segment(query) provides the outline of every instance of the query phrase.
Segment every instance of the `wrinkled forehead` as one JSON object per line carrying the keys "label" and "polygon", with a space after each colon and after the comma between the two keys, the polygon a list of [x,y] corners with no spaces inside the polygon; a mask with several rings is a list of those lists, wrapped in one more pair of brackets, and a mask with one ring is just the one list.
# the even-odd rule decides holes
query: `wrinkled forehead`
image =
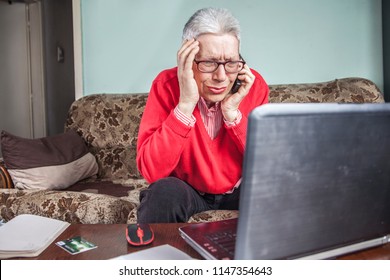
{"label": "wrinkled forehead", "polygon": [[203,59],[239,59],[239,44],[238,40],[235,36],[228,34],[219,35],[217,34],[201,34],[197,39],[199,42],[200,49],[197,57],[201,57]]}

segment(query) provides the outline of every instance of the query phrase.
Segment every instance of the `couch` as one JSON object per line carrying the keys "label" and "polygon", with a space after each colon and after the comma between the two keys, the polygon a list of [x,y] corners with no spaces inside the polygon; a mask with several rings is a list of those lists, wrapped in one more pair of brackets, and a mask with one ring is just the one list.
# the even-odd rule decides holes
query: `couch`
{"label": "couch", "polygon": [[[147,98],[147,93],[140,94],[94,94],[82,97],[71,104],[65,126],[65,131],[74,130],[84,139],[90,152],[95,156],[99,168],[97,176],[83,180],[63,190],[21,190],[13,188],[12,179],[9,175],[5,163],[0,161],[0,219],[7,221],[18,215],[27,213],[40,215],[63,220],[73,223],[136,223],[136,210],[139,203],[139,192],[149,185],[139,173],[136,167],[136,151],[137,135],[140,121]],[[344,78],[326,82],[299,84],[270,85],[269,101],[296,103],[310,102],[379,103],[384,102],[383,95],[375,84],[367,79],[359,78]],[[199,213],[191,217],[190,222],[212,221],[237,217],[238,211],[217,210]]]}

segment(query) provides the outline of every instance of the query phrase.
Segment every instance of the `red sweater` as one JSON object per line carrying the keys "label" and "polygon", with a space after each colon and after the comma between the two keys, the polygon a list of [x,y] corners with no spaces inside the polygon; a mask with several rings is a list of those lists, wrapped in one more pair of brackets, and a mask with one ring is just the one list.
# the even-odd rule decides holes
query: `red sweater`
{"label": "red sweater", "polygon": [[138,169],[147,181],[152,182],[165,177],[171,176],[179,178],[201,192],[216,194],[224,193],[231,190],[241,177],[246,137],[247,122],[249,113],[256,107],[268,102],[268,86],[260,74],[251,69],[256,78],[251,90],[241,103],[239,109],[242,114],[242,121],[237,125],[229,128],[224,124],[215,139],[211,139],[204,126],[198,107],[194,110],[193,114],[197,121],[193,127],[187,126],[177,119],[173,111],[179,101],[180,92],[176,67],[160,73],[153,82],[140,125],[137,146],[137,161]]}

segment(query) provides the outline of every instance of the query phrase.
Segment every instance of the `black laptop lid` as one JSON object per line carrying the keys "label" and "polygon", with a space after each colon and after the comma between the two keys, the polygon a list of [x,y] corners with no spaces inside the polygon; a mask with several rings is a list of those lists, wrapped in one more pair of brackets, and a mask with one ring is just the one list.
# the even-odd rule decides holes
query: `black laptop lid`
{"label": "black laptop lid", "polygon": [[285,259],[307,255],[377,237],[390,233],[390,104],[268,104],[255,109],[250,115],[244,164],[235,259]]}

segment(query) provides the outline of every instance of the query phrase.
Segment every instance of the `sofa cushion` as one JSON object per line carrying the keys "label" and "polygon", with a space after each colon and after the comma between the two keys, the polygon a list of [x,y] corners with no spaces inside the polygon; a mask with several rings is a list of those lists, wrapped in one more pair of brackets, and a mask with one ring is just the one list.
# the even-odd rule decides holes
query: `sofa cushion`
{"label": "sofa cushion", "polygon": [[206,222],[223,220],[235,218],[238,218],[239,211],[237,210],[210,210],[202,212],[192,215],[194,216],[191,216],[188,222],[189,223],[193,223]]}
{"label": "sofa cushion", "polygon": [[[68,191],[72,191],[101,194],[104,194],[116,197],[129,197],[136,193],[135,190],[139,189],[143,189],[148,187],[148,183],[143,179],[135,179],[112,181],[107,181],[92,179],[90,180],[85,180],[78,182],[65,190]],[[137,195],[133,201],[138,204],[139,200]]]}
{"label": "sofa cushion", "polygon": [[64,130],[76,130],[86,142],[89,150],[96,157],[99,168],[98,178],[103,180],[134,179],[141,179],[142,177],[137,169],[136,162],[136,149],[139,125],[146,102],[147,98],[147,94],[92,94],[79,99],[74,102],[69,110],[68,116]]}
{"label": "sofa cushion", "polygon": [[64,191],[42,190],[29,190],[3,189],[0,193],[0,218],[8,221],[14,217],[21,214],[33,214],[61,220],[71,223],[93,224],[100,223],[105,224],[126,223],[130,212],[135,208],[134,204],[125,200],[107,195],[99,194]]}
{"label": "sofa cushion", "polygon": [[65,133],[53,136],[36,139],[29,139],[16,136],[2,130],[1,139],[1,144],[4,160],[16,188],[23,189],[63,189],[71,185],[80,180],[97,174],[98,168],[95,158],[88,150],[82,138],[74,131],[69,131]]}

